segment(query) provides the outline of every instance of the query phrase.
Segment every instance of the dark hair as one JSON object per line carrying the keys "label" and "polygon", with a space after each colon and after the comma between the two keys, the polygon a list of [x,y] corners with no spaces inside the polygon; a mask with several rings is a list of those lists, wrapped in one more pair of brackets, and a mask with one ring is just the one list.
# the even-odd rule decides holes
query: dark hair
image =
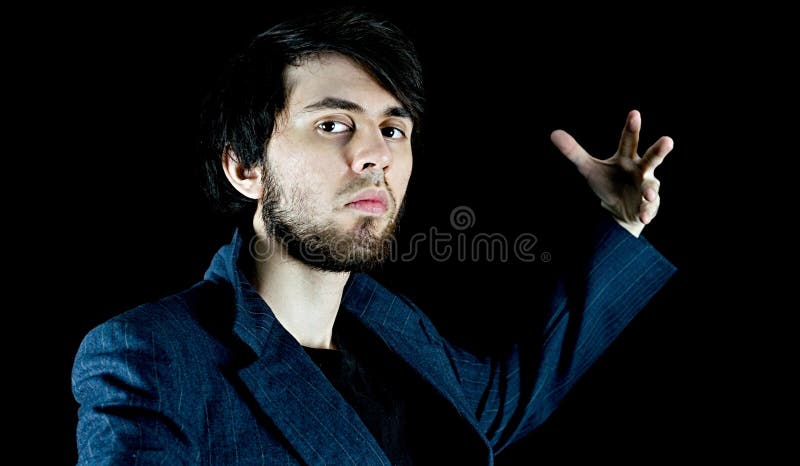
{"label": "dark hair", "polygon": [[287,66],[302,64],[303,60],[324,52],[336,52],[351,58],[366,70],[410,112],[414,125],[414,137],[419,133],[424,101],[421,67],[412,43],[396,26],[369,13],[346,10],[338,12],[326,12],[282,23],[257,36],[245,51],[233,59],[223,73],[217,87],[205,100],[201,114],[199,147],[203,157],[206,181],[206,192],[216,208],[225,213],[238,214],[255,205],[254,201],[243,196],[230,185],[222,170],[221,157],[227,147],[231,148],[241,164],[248,168],[262,164],[267,141],[271,137],[276,118],[286,106],[287,91],[284,81],[284,71]]}

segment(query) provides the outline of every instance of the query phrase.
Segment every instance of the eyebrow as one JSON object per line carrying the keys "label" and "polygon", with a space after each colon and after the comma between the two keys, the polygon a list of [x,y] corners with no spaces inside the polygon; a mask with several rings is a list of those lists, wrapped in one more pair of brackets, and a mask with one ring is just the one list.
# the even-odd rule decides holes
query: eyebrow
{"label": "eyebrow", "polygon": [[[326,97],[319,101],[304,107],[304,111],[308,112],[327,109],[332,109],[350,111],[357,113],[366,113],[365,109],[357,103],[343,99],[331,97]],[[401,106],[390,106],[384,110],[383,115],[387,117],[392,117],[407,118],[413,120],[409,111],[405,108]]]}

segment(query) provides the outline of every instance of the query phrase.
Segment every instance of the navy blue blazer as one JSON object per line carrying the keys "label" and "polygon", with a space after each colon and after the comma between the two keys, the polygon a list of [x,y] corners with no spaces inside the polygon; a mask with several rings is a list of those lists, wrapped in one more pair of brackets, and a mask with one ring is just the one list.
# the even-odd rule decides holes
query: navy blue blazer
{"label": "navy blue blazer", "polygon": [[[77,434],[80,464],[197,464],[208,465],[321,464],[391,464],[363,422],[296,341],[279,323],[237,265],[243,239],[236,233],[231,244],[221,247],[202,281],[186,291],[129,311],[93,329],[83,340],[74,362],[72,388],[80,407]],[[440,408],[430,419],[431,432],[442,432],[429,459],[448,458],[451,464],[493,464],[494,454],[540,425],[556,407],[565,394],[675,270],[644,238],[635,238],[613,222],[607,222],[579,279],[583,283],[557,287],[552,298],[547,322],[538,338],[517,344],[505,358],[479,357],[444,341],[427,317],[407,299],[392,293],[364,274],[353,274],[344,293],[341,310],[352,314],[414,372],[420,386],[428,389]],[[581,288],[582,292],[576,299],[565,290]]]}

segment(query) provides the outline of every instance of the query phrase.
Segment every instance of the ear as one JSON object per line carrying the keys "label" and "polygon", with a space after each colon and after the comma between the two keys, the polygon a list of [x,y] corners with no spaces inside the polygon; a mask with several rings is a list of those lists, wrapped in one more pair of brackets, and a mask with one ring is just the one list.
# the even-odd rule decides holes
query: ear
{"label": "ear", "polygon": [[245,196],[251,199],[257,200],[261,198],[262,192],[261,171],[260,167],[245,168],[239,161],[232,148],[228,145],[224,150],[222,156],[222,166],[226,176],[235,189]]}

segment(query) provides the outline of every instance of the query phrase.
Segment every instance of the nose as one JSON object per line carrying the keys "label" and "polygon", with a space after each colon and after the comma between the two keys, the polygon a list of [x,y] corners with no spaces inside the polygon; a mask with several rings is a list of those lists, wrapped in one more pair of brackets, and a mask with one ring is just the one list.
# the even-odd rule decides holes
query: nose
{"label": "nose", "polygon": [[348,145],[348,162],[353,172],[359,174],[366,170],[373,169],[377,169],[384,171],[389,168],[392,161],[392,152],[380,129],[381,128],[375,128],[356,130]]}

